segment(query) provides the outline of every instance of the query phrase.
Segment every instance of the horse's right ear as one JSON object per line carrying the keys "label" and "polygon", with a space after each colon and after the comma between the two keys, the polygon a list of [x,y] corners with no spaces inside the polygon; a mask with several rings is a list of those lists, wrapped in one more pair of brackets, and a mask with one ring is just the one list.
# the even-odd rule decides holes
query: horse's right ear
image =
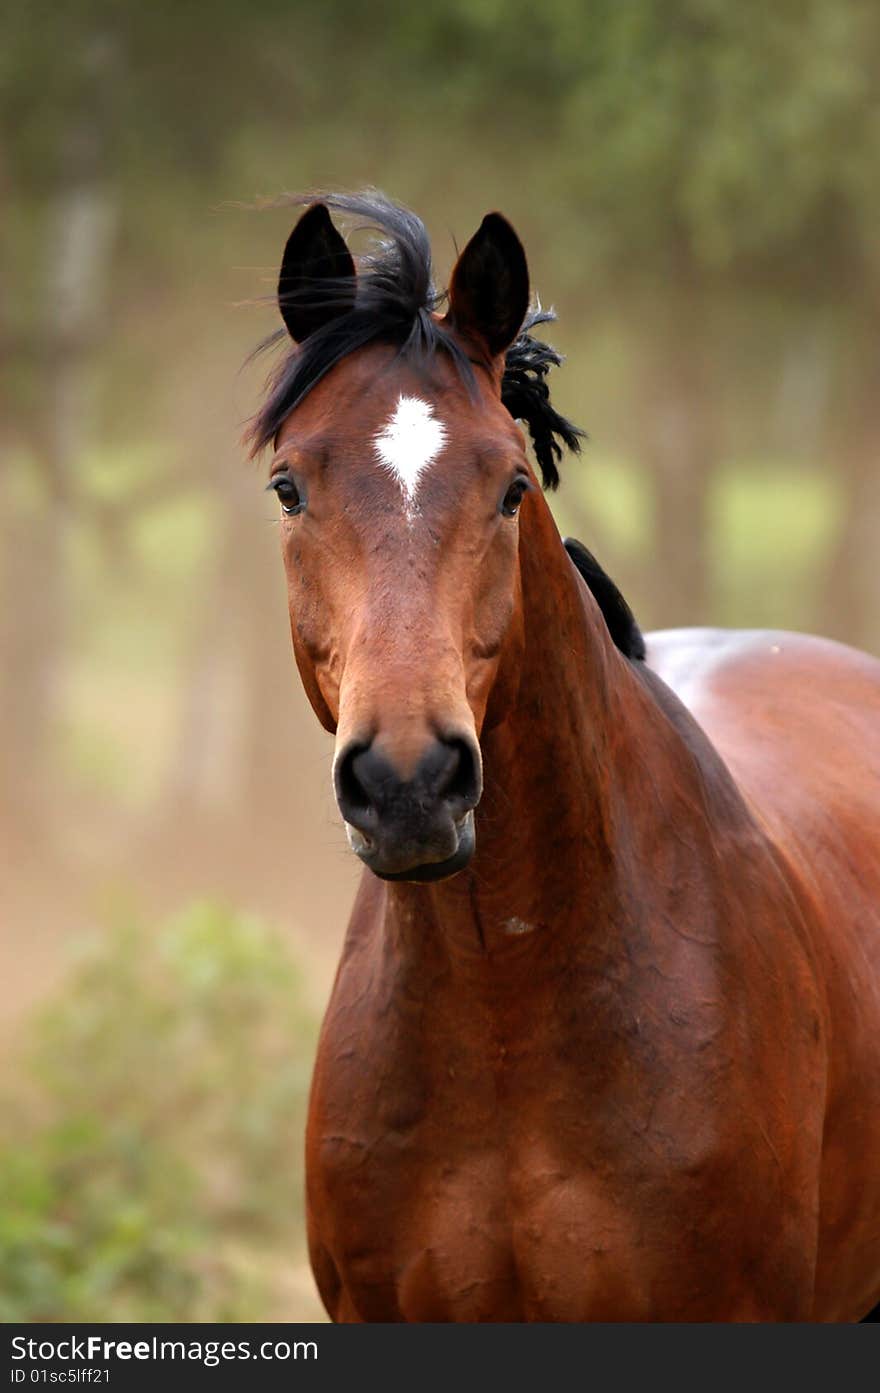
{"label": "horse's right ear", "polygon": [[349,311],[354,305],[356,281],[355,264],[344,240],[335,227],[325,204],[316,202],[304,212],[288,238],[281,264],[278,285],[278,305],[285,324],[293,340],[300,343],[329,321]]}

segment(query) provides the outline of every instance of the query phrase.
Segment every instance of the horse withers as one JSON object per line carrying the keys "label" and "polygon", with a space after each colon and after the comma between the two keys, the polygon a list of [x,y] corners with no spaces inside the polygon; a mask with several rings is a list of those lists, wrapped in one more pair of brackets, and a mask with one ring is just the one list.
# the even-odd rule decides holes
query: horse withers
{"label": "horse withers", "polygon": [[[335,739],[334,786],[351,845],[365,867],[317,1052],[307,1134],[307,1213],[312,1268],[330,1317],[342,1321],[854,1321],[880,1300],[880,662],[834,643],[787,633],[686,630],[643,636],[617,589],[584,547],[561,542],[516,421],[527,425],[543,484],[555,485],[562,445],[577,447],[577,430],[551,407],[546,374],[558,358],[537,336],[524,251],[506,219],[490,213],[456,262],[444,307],[433,289],[425,229],[415,216],[378,197],[335,197],[308,207],[287,241],[278,298],[291,344],[251,430],[254,450],[272,443],[270,485],[278,495],[295,658],[313,709]],[[327,205],[379,227],[383,239],[357,268]]]}

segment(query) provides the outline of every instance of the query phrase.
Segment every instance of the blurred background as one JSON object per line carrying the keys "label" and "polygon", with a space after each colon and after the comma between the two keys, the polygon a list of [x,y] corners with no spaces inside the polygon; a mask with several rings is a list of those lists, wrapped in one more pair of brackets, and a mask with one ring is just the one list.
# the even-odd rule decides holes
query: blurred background
{"label": "blurred background", "polygon": [[314,1319],[321,1313],[303,1252],[300,1143],[312,1052],[356,877],[329,791],[330,746],[302,696],[290,649],[273,501],[238,443],[267,365],[242,369],[251,347],[277,325],[270,297],[291,213],[251,206],[286,189],[378,187],[420,212],[432,233],[439,280],[489,207],[504,210],[524,239],[536,289],[561,315],[550,336],[567,355],[554,397],[591,435],[583,458],[566,462],[556,515],[611,569],[645,628],[703,623],[811,629],[880,653],[880,99],[880,8],[869,0],[447,0],[419,5],[345,0],[153,0],[31,0],[0,15],[0,666],[0,891],[0,1319]]}

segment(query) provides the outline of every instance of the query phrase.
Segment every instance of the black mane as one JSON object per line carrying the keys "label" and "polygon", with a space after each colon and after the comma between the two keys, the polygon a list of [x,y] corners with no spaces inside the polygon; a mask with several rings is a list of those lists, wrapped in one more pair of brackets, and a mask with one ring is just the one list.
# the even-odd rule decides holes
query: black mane
{"label": "black mane", "polygon": [[[403,358],[426,363],[440,348],[448,354],[466,384],[473,384],[473,366],[452,333],[434,315],[447,298],[433,284],[430,246],[424,225],[416,215],[373,190],[359,195],[317,194],[283,200],[295,207],[317,201],[359,220],[358,227],[380,233],[372,253],[359,258],[354,306],[323,325],[285,355],[270,379],[266,401],[249,426],[247,437],[254,454],[272,441],[289,413],[339,360],[373,341],[396,343]],[[555,488],[559,481],[558,464],[564,446],[578,453],[583,432],[552,408],[546,374],[563,360],[554,349],[530,334],[534,326],[555,320],[555,315],[538,307],[528,314],[517,338],[507,351],[502,384],[502,401],[513,416],[528,426],[545,488]],[[260,345],[258,352],[288,339],[282,328]],[[325,305],[334,288],[323,281],[320,294]],[[340,303],[350,292],[350,282],[339,283]]]}
{"label": "black mane", "polygon": [[617,586],[586,547],[574,538],[565,538],[564,546],[575,567],[586,583],[597,602],[613,641],[618,649],[630,660],[644,660],[646,653],[645,641],[632,612]]}

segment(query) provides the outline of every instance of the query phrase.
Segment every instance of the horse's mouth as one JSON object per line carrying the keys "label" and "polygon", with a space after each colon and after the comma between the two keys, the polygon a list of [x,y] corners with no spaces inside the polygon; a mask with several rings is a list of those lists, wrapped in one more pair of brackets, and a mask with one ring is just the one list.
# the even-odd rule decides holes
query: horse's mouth
{"label": "horse's mouth", "polygon": [[378,877],[387,881],[427,883],[448,879],[463,870],[471,860],[475,849],[475,827],[473,810],[469,810],[453,824],[458,843],[454,852],[438,860],[417,861],[410,865],[400,865],[400,854],[385,848],[377,841],[347,824],[346,829],[351,847],[366,866]]}

